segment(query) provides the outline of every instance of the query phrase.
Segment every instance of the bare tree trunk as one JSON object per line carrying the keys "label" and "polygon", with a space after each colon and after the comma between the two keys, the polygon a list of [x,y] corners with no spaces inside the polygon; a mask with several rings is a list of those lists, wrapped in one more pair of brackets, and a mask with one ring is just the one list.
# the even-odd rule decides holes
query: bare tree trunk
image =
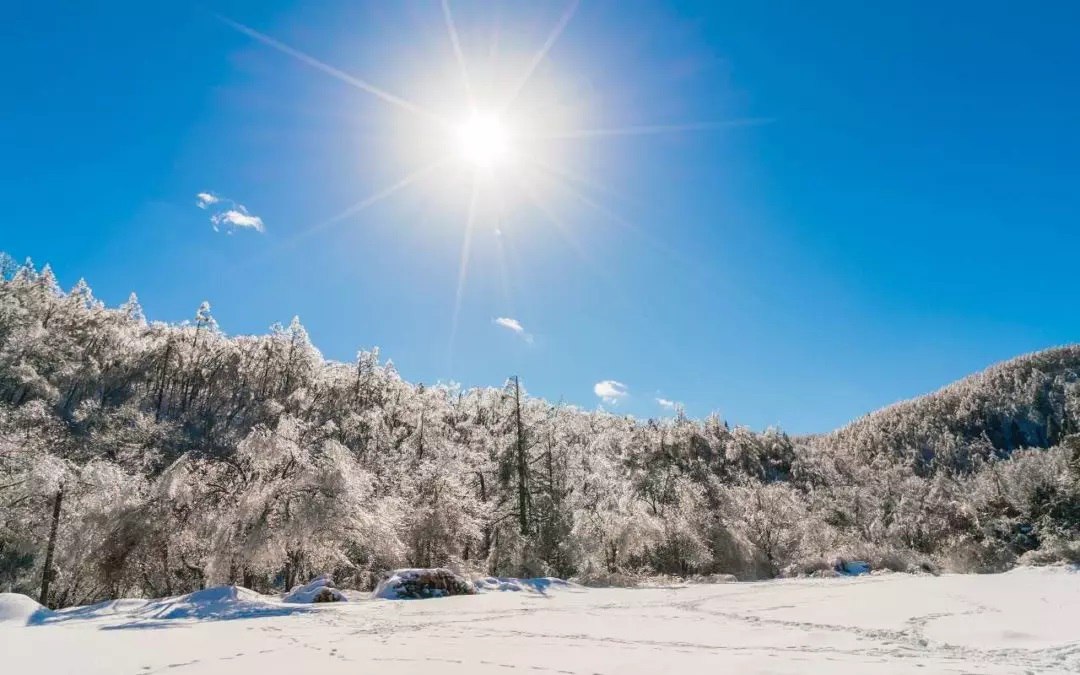
{"label": "bare tree trunk", "polygon": [[[490,552],[492,540],[492,527],[490,519],[487,519],[483,525],[482,540],[480,555],[480,559],[486,559]],[[482,503],[487,503],[488,499],[484,475],[482,470],[477,472],[479,480],[480,499]]]}
{"label": "bare tree trunk", "polygon": [[165,393],[165,380],[168,368],[168,364],[172,351],[172,344],[170,340],[166,346],[165,353],[163,357],[161,369],[159,375],[158,387],[156,401],[155,421],[160,422],[163,414],[163,408]]}
{"label": "bare tree trunk", "polygon": [[48,600],[50,585],[54,575],[52,568],[64,492],[64,487],[61,483],[54,498],[53,505],[53,512],[49,537],[42,575],[41,590],[39,601],[41,605],[48,605]]}
{"label": "bare tree trunk", "polygon": [[165,585],[165,592],[167,596],[173,596],[172,589],[169,556],[169,549],[167,541],[162,548],[162,562]]}
{"label": "bare tree trunk", "polygon": [[422,409],[420,414],[418,444],[418,452],[417,459],[422,461],[424,454],[424,435],[425,411]]}
{"label": "bare tree trunk", "polygon": [[518,510],[520,530],[523,535],[527,534],[529,529],[527,470],[527,463],[524,433],[521,417],[519,378],[514,376],[515,400],[516,440],[516,457],[518,485]]}

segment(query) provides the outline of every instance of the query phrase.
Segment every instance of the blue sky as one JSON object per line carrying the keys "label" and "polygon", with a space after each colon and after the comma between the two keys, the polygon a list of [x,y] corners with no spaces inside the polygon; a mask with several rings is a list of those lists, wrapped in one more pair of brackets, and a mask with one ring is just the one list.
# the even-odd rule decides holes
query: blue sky
{"label": "blue sky", "polygon": [[[821,432],[892,401],[923,393],[996,361],[1080,337],[1076,253],[1080,244],[1080,45],[1073,34],[1080,15],[1072,3],[903,3],[883,9],[860,3],[583,2],[546,54],[520,96],[522,114],[545,122],[557,112],[566,130],[735,122],[692,131],[553,139],[540,148],[576,179],[486,181],[477,208],[460,305],[455,300],[471,192],[468,168],[454,163],[338,222],[313,228],[418,168],[418,117],[248,35],[216,17],[221,14],[408,101],[438,107],[466,101],[440,2],[272,2],[153,3],[25,3],[9,8],[0,35],[3,87],[0,250],[53,265],[65,286],[85,276],[99,297],[114,305],[136,290],[151,319],[189,319],[205,298],[226,332],[253,333],[298,314],[326,356],[346,360],[376,344],[411,381],[495,385],[517,373],[532,394],[589,407],[597,405],[596,383],[615,380],[616,410],[649,417],[668,413],[657,399],[681,402],[692,417],[716,411],[735,423]],[[450,2],[465,62],[520,71],[566,14],[568,3]],[[209,220],[230,210],[261,219],[265,232]],[[223,199],[201,210],[195,202],[200,191]],[[543,208],[519,196],[533,188]]]}

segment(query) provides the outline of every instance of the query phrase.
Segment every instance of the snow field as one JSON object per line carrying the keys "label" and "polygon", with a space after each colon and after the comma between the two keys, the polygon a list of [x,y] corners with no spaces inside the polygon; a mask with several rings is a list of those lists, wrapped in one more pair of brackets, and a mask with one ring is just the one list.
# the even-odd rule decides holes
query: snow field
{"label": "snow field", "polygon": [[[560,673],[565,675],[670,673],[1063,673],[1080,671],[1080,573],[1062,568],[1027,569],[997,575],[940,577],[897,575],[633,589],[584,589],[551,584],[543,592],[491,592],[423,601],[367,600],[316,605],[290,605],[240,589],[216,589],[160,601],[122,601],[40,615],[28,625],[17,618],[0,623],[0,650],[8,673],[254,673],[272,675],[301,672],[340,673]],[[30,617],[37,608],[20,601],[21,612]],[[0,610],[15,603],[0,597]]]}

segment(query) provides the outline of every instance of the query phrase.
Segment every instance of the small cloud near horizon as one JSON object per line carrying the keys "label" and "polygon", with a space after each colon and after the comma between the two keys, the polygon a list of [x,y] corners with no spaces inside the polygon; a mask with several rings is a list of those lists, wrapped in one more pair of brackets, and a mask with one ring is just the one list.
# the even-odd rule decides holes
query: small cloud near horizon
{"label": "small cloud near horizon", "polygon": [[611,405],[615,405],[622,399],[629,395],[628,389],[626,385],[620,382],[613,380],[603,380],[595,384],[593,389],[596,396],[598,396],[602,401]]}
{"label": "small cloud near horizon", "polygon": [[673,401],[670,399],[666,399],[662,396],[657,396],[656,398],[657,404],[664,409],[673,411],[683,409],[683,405],[677,401]]}
{"label": "small cloud near horizon", "polygon": [[514,333],[530,344],[534,341],[532,335],[526,332],[522,324],[516,319],[508,317],[498,317],[493,319],[493,323]]}
{"label": "small cloud near horizon", "polygon": [[229,204],[228,208],[216,212],[210,218],[214,231],[220,231],[224,229],[229,235],[239,229],[248,229],[261,233],[265,233],[265,225],[261,217],[250,213],[245,206],[231,199],[221,197],[210,191],[196,193],[196,204],[201,210],[217,204]]}

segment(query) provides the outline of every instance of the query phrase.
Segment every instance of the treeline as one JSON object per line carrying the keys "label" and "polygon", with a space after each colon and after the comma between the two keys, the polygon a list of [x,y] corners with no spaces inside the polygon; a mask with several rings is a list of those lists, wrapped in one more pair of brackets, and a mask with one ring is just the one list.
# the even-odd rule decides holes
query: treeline
{"label": "treeline", "polygon": [[115,309],[104,308],[84,282],[63,293],[51,270],[0,260],[0,590],[27,592],[56,607],[132,595],[165,596],[229,581],[264,591],[287,588],[317,573],[330,572],[343,584],[364,589],[386,568],[439,565],[503,575],[547,575],[617,580],[638,575],[728,573],[751,579],[828,569],[836,557],[861,558],[890,569],[998,570],[1017,563],[1078,559],[1080,549],[1080,346],[1057,349],[1008,362],[932,395],[885,409],[830,435],[796,440],[776,429],[755,432],[717,418],[642,420],[551,403],[529,396],[515,378],[498,388],[472,389],[407,384],[376,352],[360,352],[353,364],[324,360],[297,319],[262,336],[227,336],[219,330],[207,303],[179,326],[147,321],[135,297]]}

